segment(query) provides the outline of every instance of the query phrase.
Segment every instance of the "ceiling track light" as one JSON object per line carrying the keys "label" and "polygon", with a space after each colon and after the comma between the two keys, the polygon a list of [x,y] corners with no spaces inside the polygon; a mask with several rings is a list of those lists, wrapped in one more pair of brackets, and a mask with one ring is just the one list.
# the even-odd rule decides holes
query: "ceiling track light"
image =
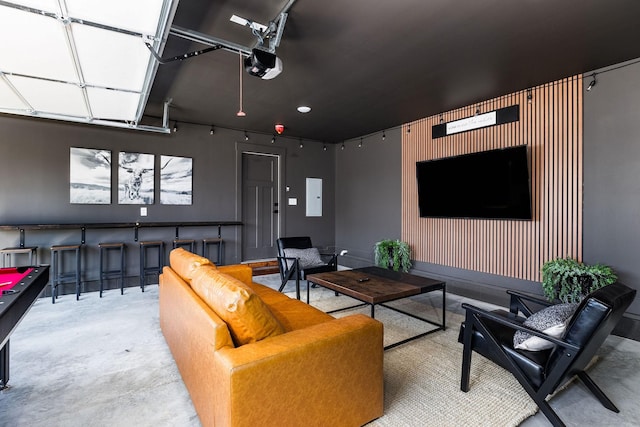
{"label": "ceiling track light", "polygon": [[443,115],[444,114],[440,114],[439,123],[443,123],[444,122]]}
{"label": "ceiling track light", "polygon": [[411,131],[411,124],[408,124],[407,129],[407,133],[408,135]]}
{"label": "ceiling track light", "polygon": [[247,132],[245,130],[244,134],[245,138],[245,141],[248,141],[249,140],[249,136]]}
{"label": "ceiling track light", "polygon": [[481,108],[477,107],[475,113],[476,116],[480,114],[480,109]]}
{"label": "ceiling track light", "polygon": [[363,144],[363,140],[361,137],[358,145],[358,148],[361,148]]}
{"label": "ceiling track light", "polygon": [[344,141],[341,146],[341,150],[344,150],[345,148],[345,146]]}
{"label": "ceiling track light", "polygon": [[591,76],[593,77],[592,81],[591,81],[586,89],[586,91],[590,92],[592,89],[597,83],[596,79],[596,75],[595,73]]}
{"label": "ceiling track light", "polygon": [[532,89],[530,88],[528,89],[527,90],[527,103],[530,104],[532,103]]}
{"label": "ceiling track light", "polygon": [[273,134],[271,141],[272,144],[274,144],[276,140],[276,136],[274,135]]}
{"label": "ceiling track light", "polygon": [[382,135],[382,139],[384,142],[386,138],[386,134],[384,130],[383,130]]}
{"label": "ceiling track light", "polygon": [[303,139],[300,139],[299,148],[303,149],[302,148],[304,147],[302,140]]}
{"label": "ceiling track light", "polygon": [[213,125],[212,125],[210,129],[210,135],[213,135],[215,133],[215,129]]}
{"label": "ceiling track light", "polygon": [[323,151],[327,151],[327,147],[325,143],[323,146]]}
{"label": "ceiling track light", "polygon": [[178,131],[178,127],[177,122],[174,122],[173,132],[176,133]]}

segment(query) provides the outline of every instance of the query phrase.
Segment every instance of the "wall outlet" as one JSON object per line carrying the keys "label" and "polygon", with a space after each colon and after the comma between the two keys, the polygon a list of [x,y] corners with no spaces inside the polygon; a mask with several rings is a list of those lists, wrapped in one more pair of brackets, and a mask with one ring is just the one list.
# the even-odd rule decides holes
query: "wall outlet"
{"label": "wall outlet", "polygon": [[147,216],[147,207],[141,207],[140,210],[140,216],[145,217]]}

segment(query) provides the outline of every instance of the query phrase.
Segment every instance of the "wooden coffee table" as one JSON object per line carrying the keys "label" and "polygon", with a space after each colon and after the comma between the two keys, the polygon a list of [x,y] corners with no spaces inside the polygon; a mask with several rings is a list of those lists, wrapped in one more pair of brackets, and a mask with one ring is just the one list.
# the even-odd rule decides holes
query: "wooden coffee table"
{"label": "wooden coffee table", "polygon": [[[331,311],[329,313],[345,310],[364,305],[371,305],[371,317],[375,319],[375,306],[379,305],[438,327],[411,337],[385,347],[386,350],[446,328],[445,315],[446,293],[446,285],[443,281],[385,269],[378,267],[366,267],[356,269],[307,275],[307,281],[359,300],[362,304]],[[420,294],[442,290],[442,322],[438,323],[390,306],[385,303]]]}

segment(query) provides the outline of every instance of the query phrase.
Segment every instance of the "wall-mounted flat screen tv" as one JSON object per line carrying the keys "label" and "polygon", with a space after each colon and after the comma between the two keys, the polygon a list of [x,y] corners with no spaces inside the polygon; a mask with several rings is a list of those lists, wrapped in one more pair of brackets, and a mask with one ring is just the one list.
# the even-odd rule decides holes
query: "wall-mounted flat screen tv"
{"label": "wall-mounted flat screen tv", "polygon": [[486,151],[432,160],[417,162],[416,167],[419,208],[420,217],[508,219],[532,220],[528,147],[523,145],[514,147]]}

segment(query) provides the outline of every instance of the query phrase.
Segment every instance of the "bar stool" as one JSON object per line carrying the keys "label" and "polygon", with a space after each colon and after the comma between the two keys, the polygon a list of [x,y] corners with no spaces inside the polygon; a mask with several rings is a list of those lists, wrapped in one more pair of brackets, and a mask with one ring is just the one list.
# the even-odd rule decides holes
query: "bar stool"
{"label": "bar stool", "polygon": [[217,245],[217,256],[215,264],[218,265],[223,265],[223,256],[224,240],[219,237],[214,238],[203,238],[203,257],[209,259],[209,245]]}
{"label": "bar stool", "polygon": [[[76,300],[79,300],[81,285],[81,245],[55,245],[51,247],[51,263],[50,278],[52,299],[52,303],[55,303],[55,300],[58,296],[58,286],[66,282],[75,281],[76,285]],[[64,264],[65,254],[75,256],[75,269],[65,273]]]}
{"label": "bar stool", "polygon": [[190,252],[195,253],[195,246],[196,244],[194,239],[179,239],[177,238],[173,240],[173,247],[174,249],[180,247],[187,249]]}
{"label": "bar stool", "polygon": [[[164,241],[139,241],[140,251],[140,285],[142,292],[144,292],[145,280],[146,276],[150,274],[159,274],[162,272],[164,255]],[[158,263],[154,266],[147,266],[147,250],[157,249],[158,257]]]}
{"label": "bar stool", "polygon": [[37,266],[37,246],[31,246],[29,247],[8,247],[1,250],[0,253],[2,257],[2,263],[3,267],[16,267],[19,265],[13,265],[12,260],[14,255],[29,254],[29,262],[28,266]]}
{"label": "bar stool", "polygon": [[[125,253],[126,245],[120,241],[116,243],[99,243],[100,261],[100,288],[99,295],[101,299],[104,288],[104,280],[112,279],[115,278],[120,280],[121,295],[123,295],[123,291],[125,279]],[[109,252],[115,252],[119,252],[120,261],[119,268],[109,269]]]}

